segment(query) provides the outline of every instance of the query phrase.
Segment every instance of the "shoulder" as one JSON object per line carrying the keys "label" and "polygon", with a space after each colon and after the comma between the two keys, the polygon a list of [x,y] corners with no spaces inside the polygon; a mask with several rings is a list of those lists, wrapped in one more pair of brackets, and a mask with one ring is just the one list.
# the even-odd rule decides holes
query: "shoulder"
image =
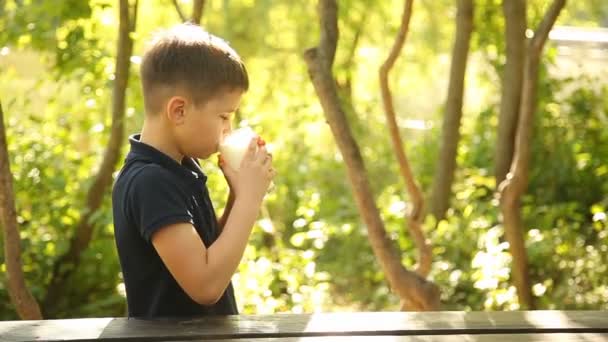
{"label": "shoulder", "polygon": [[114,192],[119,196],[128,199],[134,197],[145,200],[157,193],[171,193],[184,194],[178,178],[168,170],[157,164],[151,163],[136,163],[121,171],[116,181]]}
{"label": "shoulder", "polygon": [[139,166],[140,167],[135,167],[130,177],[133,184],[146,185],[154,185],[159,183],[172,182],[176,182],[176,177],[172,173],[161,166],[157,164],[150,163]]}
{"label": "shoulder", "polygon": [[183,193],[183,187],[177,176],[168,170],[157,164],[146,164],[134,170],[128,188],[128,192],[142,192],[147,194],[161,192],[174,192]]}

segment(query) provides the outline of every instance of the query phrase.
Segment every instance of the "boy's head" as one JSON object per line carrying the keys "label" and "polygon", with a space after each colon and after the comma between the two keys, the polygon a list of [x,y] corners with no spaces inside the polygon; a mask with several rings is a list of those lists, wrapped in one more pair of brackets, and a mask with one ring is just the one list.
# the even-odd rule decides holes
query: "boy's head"
{"label": "boy's head", "polygon": [[230,130],[230,114],[237,109],[242,94],[248,89],[249,83],[246,69],[236,52],[223,40],[205,31],[198,26],[190,24],[181,24],[161,32],[152,39],[143,57],[140,69],[146,119],[164,121],[179,152],[184,155],[201,158],[205,158],[217,151],[217,145],[223,134]]}

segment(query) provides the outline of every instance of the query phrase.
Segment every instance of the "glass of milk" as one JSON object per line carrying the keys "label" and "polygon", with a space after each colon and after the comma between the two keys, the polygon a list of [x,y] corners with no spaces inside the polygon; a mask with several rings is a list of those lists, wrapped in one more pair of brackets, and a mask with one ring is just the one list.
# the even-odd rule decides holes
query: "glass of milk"
{"label": "glass of milk", "polygon": [[252,139],[258,135],[249,127],[243,127],[232,131],[232,132],[227,135],[219,145],[219,150],[223,158],[231,168],[238,171],[242,160]]}
{"label": "glass of milk", "polygon": [[[249,144],[253,138],[257,137],[257,135],[250,127],[246,126],[235,130],[228,134],[219,145],[219,151],[226,163],[235,170],[239,169],[242,160],[247,151]],[[268,193],[274,189],[274,182],[271,182],[267,191]]]}

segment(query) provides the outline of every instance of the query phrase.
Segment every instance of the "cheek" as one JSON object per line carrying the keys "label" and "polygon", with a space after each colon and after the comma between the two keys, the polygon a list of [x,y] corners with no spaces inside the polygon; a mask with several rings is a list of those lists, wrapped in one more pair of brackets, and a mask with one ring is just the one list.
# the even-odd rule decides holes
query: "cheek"
{"label": "cheek", "polygon": [[197,134],[197,139],[195,139],[199,141],[199,147],[203,152],[207,154],[211,154],[217,152],[218,147],[224,130],[223,125],[213,122],[206,122],[199,126],[199,130],[194,134]]}

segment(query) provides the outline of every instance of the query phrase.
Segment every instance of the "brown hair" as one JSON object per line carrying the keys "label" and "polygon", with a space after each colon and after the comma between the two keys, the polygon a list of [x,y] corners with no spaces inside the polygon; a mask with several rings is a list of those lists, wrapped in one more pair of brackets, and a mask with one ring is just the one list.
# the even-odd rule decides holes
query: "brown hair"
{"label": "brown hair", "polygon": [[200,105],[220,91],[239,89],[246,91],[249,86],[247,71],[239,56],[225,41],[207,32],[198,26],[191,24],[181,24],[161,32],[153,39],[143,57],[140,69],[144,101],[146,112],[152,114],[160,111],[164,101],[178,89],[185,92],[193,100],[196,105]]}

